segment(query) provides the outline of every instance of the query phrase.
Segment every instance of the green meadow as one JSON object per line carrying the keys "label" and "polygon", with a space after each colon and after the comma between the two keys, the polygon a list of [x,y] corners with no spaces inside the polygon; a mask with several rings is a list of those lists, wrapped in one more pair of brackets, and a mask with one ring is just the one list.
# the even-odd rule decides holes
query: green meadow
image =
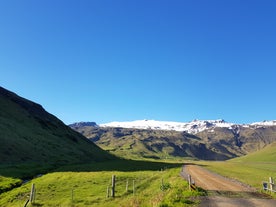
{"label": "green meadow", "polygon": [[[199,203],[197,196],[203,194],[197,191],[189,192],[187,182],[180,177],[181,164],[174,164],[157,162],[135,161],[121,161],[123,160],[106,163],[93,163],[85,165],[68,166],[55,170],[55,171],[33,179],[19,187],[0,195],[0,206],[22,207],[28,199],[32,183],[34,183],[36,188],[36,196],[35,201],[32,205],[28,203],[28,206],[76,206],[80,207],[85,206],[174,206],[195,206]],[[116,176],[115,198],[108,196],[107,189],[111,187],[111,180],[112,175]]]}

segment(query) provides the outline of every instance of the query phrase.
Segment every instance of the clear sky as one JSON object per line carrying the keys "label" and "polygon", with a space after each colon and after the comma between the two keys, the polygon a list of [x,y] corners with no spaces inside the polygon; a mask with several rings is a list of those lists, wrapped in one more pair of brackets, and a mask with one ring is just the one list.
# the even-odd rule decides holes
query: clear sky
{"label": "clear sky", "polygon": [[245,123],[276,119],[276,0],[257,0],[118,0],[1,0],[0,5],[0,85],[26,98],[39,103],[48,111],[55,115],[67,124],[79,121],[95,121],[100,124],[112,121],[128,121],[140,119],[149,119],[186,122],[195,119],[217,119],[222,118],[230,122]]}

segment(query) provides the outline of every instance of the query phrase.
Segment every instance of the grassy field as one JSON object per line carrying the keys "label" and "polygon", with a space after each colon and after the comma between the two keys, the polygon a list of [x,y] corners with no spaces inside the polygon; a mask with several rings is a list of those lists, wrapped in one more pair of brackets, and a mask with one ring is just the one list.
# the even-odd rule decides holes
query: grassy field
{"label": "grassy field", "polygon": [[[262,181],[268,181],[269,177],[273,177],[276,181],[276,143],[274,143],[261,150],[243,157],[238,158],[223,162],[199,162],[199,164],[203,165],[209,169],[227,177],[233,178],[250,185],[261,191],[262,187]],[[272,193],[273,197],[276,197],[276,193]]]}
{"label": "grassy field", "polygon": [[[34,206],[76,206],[80,207],[85,206],[161,206],[196,206],[198,201],[195,197],[203,193],[195,192],[189,192],[187,182],[182,179],[179,175],[181,168],[179,164],[160,163],[136,161],[117,161],[103,164],[81,165],[61,168],[53,172],[34,179],[22,186],[0,195],[0,206],[5,206],[22,207],[27,200],[31,188],[31,184],[34,183],[36,187],[36,198]],[[111,185],[111,179],[112,175],[116,175],[116,198],[107,197],[107,187]],[[128,191],[125,189],[128,181]],[[133,194],[133,181],[135,188]],[[162,179],[163,181],[163,191],[162,188]],[[119,170],[114,170],[116,168]]]}

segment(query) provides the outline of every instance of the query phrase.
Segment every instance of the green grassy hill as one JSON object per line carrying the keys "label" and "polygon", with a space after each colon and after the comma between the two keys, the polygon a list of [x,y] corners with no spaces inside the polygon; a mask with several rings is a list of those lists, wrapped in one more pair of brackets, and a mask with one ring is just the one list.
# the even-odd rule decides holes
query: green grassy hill
{"label": "green grassy hill", "polygon": [[63,165],[96,161],[94,162],[114,159],[114,157],[97,146],[92,142],[80,134],[74,131],[54,116],[45,111],[40,105],[25,99],[1,87],[0,88],[0,175],[17,178],[29,177],[35,174],[41,173],[57,167]]}
{"label": "green grassy hill", "polygon": [[258,151],[252,153],[245,156],[244,156],[230,160],[233,162],[272,162],[276,163],[276,142],[273,143]]}

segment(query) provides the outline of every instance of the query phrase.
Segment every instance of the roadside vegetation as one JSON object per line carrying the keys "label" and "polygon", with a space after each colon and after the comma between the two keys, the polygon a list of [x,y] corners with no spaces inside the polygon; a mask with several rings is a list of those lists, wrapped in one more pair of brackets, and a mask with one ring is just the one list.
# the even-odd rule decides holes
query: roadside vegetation
{"label": "roadside vegetation", "polygon": [[[274,143],[261,150],[243,157],[236,158],[228,161],[220,162],[197,162],[200,164],[211,170],[216,172],[227,177],[235,179],[250,185],[260,191],[262,191],[262,181],[268,181],[269,177],[273,177],[276,182],[276,143]],[[276,193],[270,194],[276,199]]]}

